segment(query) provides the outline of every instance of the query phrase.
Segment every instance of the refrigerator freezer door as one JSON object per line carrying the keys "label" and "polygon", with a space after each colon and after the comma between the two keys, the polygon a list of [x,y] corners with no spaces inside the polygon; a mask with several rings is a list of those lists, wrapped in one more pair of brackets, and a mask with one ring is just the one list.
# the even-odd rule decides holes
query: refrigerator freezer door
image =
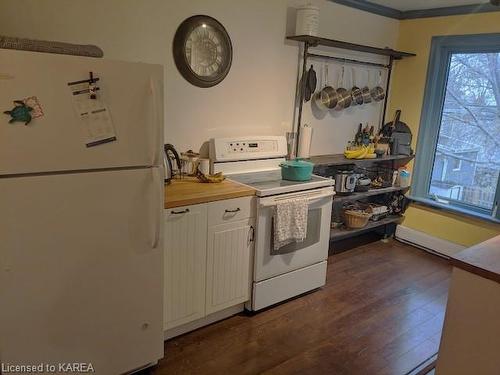
{"label": "refrigerator freezer door", "polygon": [[[58,171],[88,170],[121,167],[162,165],[163,126],[163,68],[159,65],[119,62],[100,59],[7,50],[0,50],[0,175]],[[96,94],[107,105],[117,141],[86,147],[88,134],[86,125],[77,115],[68,83],[89,79],[89,71],[100,80],[95,84],[99,89]],[[12,116],[3,112],[14,109],[14,100],[23,100],[35,97],[43,112],[43,117],[34,118],[27,126],[22,122],[9,123]],[[32,111],[33,118],[38,114]]]}
{"label": "refrigerator freezer door", "polygon": [[120,374],[147,365],[163,357],[163,288],[163,260],[162,239],[159,234],[163,203],[161,170],[153,168],[122,171],[106,171],[45,176],[31,176],[0,179],[0,302],[0,357],[3,363],[21,364],[91,362],[97,374]]}

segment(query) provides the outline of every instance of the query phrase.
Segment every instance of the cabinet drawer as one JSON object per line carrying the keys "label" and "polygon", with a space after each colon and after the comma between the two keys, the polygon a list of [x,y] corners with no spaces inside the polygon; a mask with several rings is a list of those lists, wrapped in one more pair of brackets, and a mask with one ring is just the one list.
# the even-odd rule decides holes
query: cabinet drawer
{"label": "cabinet drawer", "polygon": [[243,197],[241,198],[237,198],[213,202],[208,204],[208,222],[210,226],[247,219],[255,216],[255,197]]}
{"label": "cabinet drawer", "polygon": [[197,213],[202,212],[207,216],[207,209],[206,204],[198,204],[196,205],[182,206],[178,207],[170,208],[164,210],[165,220],[170,221],[174,221],[179,220],[184,217],[189,217],[189,214]]}

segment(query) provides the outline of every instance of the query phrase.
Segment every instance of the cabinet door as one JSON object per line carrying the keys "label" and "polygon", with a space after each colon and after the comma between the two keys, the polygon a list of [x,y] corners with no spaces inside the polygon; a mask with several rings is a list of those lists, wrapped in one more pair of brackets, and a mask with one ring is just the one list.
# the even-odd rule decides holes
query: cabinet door
{"label": "cabinet door", "polygon": [[164,291],[165,295],[164,318],[164,330],[169,329],[187,323],[205,316],[206,251],[207,225],[207,205],[194,205],[165,210],[165,284]]}
{"label": "cabinet door", "polygon": [[254,235],[254,218],[235,222],[213,226],[208,228],[207,261],[207,278],[206,301],[206,309],[208,314],[230,307],[248,300],[250,293],[250,276],[251,258],[253,253]]}

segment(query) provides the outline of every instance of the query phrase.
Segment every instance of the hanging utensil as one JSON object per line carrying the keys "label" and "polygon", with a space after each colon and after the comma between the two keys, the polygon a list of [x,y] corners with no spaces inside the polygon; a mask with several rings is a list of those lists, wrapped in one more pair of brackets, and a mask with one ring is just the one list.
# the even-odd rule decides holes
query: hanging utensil
{"label": "hanging utensil", "polygon": [[302,100],[304,100],[305,101],[307,85],[307,76],[308,72],[306,70],[300,79],[299,84],[299,92],[301,96],[302,94]]}
{"label": "hanging utensil", "polygon": [[384,100],[385,96],[385,91],[381,86],[382,82],[382,74],[380,70],[379,73],[379,77],[378,81],[377,86],[371,89],[370,93],[372,98],[377,102]]}
{"label": "hanging utensil", "polygon": [[314,69],[313,65],[312,64],[309,70],[308,80],[309,88],[311,92],[311,95],[313,95],[316,90],[317,84],[317,75]]}
{"label": "hanging utensil", "polygon": [[309,72],[307,71],[306,71],[303,76],[301,80],[301,87],[303,87],[303,98],[304,102],[307,102],[309,99],[310,101],[311,94],[308,82],[308,76]]}
{"label": "hanging utensil", "polygon": [[362,91],[356,84],[355,76],[354,72],[354,68],[351,68],[351,73],[353,82],[353,86],[351,90],[351,95],[353,103],[353,105],[360,105],[364,103],[363,98]]}
{"label": "hanging utensil", "polygon": [[328,82],[328,78],[329,72],[327,63],[325,63],[323,71],[323,82],[322,82],[324,86],[321,91],[317,92],[314,98],[317,107],[324,111],[334,108],[337,104],[338,96],[334,88],[330,86]]}
{"label": "hanging utensil", "polygon": [[328,88],[327,77],[328,72],[328,68],[326,64],[324,64],[322,72],[322,75],[320,85],[321,89],[314,95],[314,100],[316,105],[319,109],[323,111],[327,111],[329,109],[328,106],[329,100],[328,96],[324,91]]}
{"label": "hanging utensil", "polygon": [[352,101],[351,92],[344,88],[344,73],[345,69],[344,66],[343,66],[338,87],[336,91],[339,96],[339,99],[335,108],[335,110],[339,111],[347,108],[351,105]]}
{"label": "hanging utensil", "polygon": [[370,72],[367,68],[367,84],[361,89],[362,93],[363,103],[371,103],[372,101],[371,93],[370,90],[369,85],[370,87]]}
{"label": "hanging utensil", "polygon": [[309,69],[304,75],[302,84],[304,85],[304,101],[307,102],[310,100],[313,94],[316,89],[317,78],[316,77],[316,73],[314,69],[312,64]]}

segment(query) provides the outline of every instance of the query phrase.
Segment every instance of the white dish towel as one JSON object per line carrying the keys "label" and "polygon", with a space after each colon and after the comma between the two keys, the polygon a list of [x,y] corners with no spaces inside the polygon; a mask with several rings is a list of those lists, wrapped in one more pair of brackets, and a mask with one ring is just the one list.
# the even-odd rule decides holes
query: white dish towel
{"label": "white dish towel", "polygon": [[274,215],[274,240],[274,251],[292,242],[301,242],[306,238],[307,234],[308,210],[308,202],[307,198],[294,198],[280,201],[276,203]]}

